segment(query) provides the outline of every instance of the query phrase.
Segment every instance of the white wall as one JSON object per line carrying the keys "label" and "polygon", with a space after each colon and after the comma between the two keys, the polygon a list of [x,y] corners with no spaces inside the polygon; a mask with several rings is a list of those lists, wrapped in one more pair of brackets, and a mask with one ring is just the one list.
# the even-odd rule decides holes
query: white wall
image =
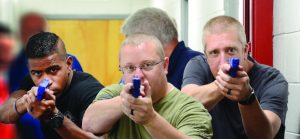
{"label": "white wall", "polygon": [[[152,5],[159,8],[163,9],[168,12],[168,14],[172,16],[176,19],[178,27],[179,33],[179,39],[183,39],[187,42],[185,43],[194,50],[203,51],[202,42],[202,29],[204,25],[209,19],[218,15],[229,15],[238,18],[239,14],[238,15],[239,4],[239,0],[208,0],[210,1],[202,0],[188,0],[188,23],[188,28],[184,28],[184,23],[182,20],[187,18],[183,15],[184,9],[184,4],[187,0],[153,0]],[[188,34],[187,36],[183,36],[187,29]]]}
{"label": "white wall", "polygon": [[[185,19],[182,14],[183,3],[184,0],[153,0],[152,6],[160,8],[166,11],[170,16],[174,17],[177,22],[177,24],[179,35],[179,40],[184,40],[186,44],[187,45],[191,48],[195,50],[202,51],[201,34],[202,27],[207,20],[212,17],[216,15],[220,15],[225,13],[224,11],[224,7],[223,0],[212,0],[208,1],[194,0],[188,0],[188,28],[183,28],[183,24],[182,19]],[[183,36],[183,30],[188,30],[188,39],[187,36]]]}
{"label": "white wall", "polygon": [[300,104],[299,100],[300,96],[300,53],[299,55],[300,49],[300,7],[299,9],[300,1],[298,0],[274,0],[274,20],[273,18],[274,23],[273,42],[274,66],[282,72],[286,78],[289,83],[289,95],[288,110],[286,118],[286,130],[285,139],[300,139]]}
{"label": "white wall", "polygon": [[204,0],[206,1],[198,0],[190,0],[189,3],[189,30],[189,45],[192,49],[197,50],[203,52],[202,39],[202,29],[206,22],[213,17],[217,16],[218,15],[224,15],[225,13],[224,4],[224,0],[208,0],[210,1]]}
{"label": "white wall", "polygon": [[181,14],[182,7],[181,6],[181,1],[183,0],[152,0],[151,6],[156,7],[162,9],[167,12],[170,16],[176,20],[176,22],[178,30],[179,36],[179,40],[183,39],[182,38],[181,33],[182,28],[182,24],[181,19],[182,19]]}
{"label": "white wall", "polygon": [[16,0],[0,0],[0,20],[1,22],[6,24],[10,26],[14,31],[16,26],[14,25],[16,18],[15,14],[16,16],[15,8],[16,10],[15,6]]}

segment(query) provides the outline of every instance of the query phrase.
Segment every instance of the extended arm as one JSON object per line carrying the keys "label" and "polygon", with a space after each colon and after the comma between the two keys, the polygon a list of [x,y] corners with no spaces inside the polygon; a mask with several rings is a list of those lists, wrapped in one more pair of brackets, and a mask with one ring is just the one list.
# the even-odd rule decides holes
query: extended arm
{"label": "extended arm", "polygon": [[280,127],[281,121],[278,115],[273,112],[268,110],[262,110],[260,107],[259,103],[256,99],[251,105],[240,105],[239,103],[239,107],[241,114],[242,118],[244,127],[247,134],[249,138],[254,139],[273,139],[277,133]]}
{"label": "extended arm", "polygon": [[[270,139],[274,138],[278,131],[280,127],[281,121],[278,115],[273,112],[269,110],[263,110],[260,104],[255,96],[253,100],[246,104],[239,103],[239,108],[244,128],[246,133],[249,138],[262,139]],[[227,65],[223,65],[218,73],[216,77],[216,82],[220,89],[222,94],[229,99],[233,101],[237,101],[241,102],[241,100],[249,99],[253,91],[252,87],[250,85],[250,80],[248,74],[240,68],[241,69],[238,73],[238,78],[232,78],[227,75],[225,71],[228,71],[230,67]],[[231,94],[226,93],[231,88]],[[266,88],[265,93],[269,91]],[[276,91],[282,92],[277,89]],[[278,88],[284,88],[283,86]],[[276,101],[275,99],[271,101]],[[270,91],[273,93],[275,92]]]}
{"label": "extended arm", "polygon": [[[60,113],[55,104],[56,97],[52,94],[54,93],[52,90],[46,89],[46,93],[44,97],[41,101],[36,100],[37,92],[37,87],[33,87],[32,89],[28,91],[26,101],[25,99],[28,113],[34,117],[39,119],[46,124],[49,124],[50,127],[54,128],[57,133],[63,138],[82,139],[91,139],[100,138],[89,132],[84,131],[69,119],[65,116]],[[63,117],[63,119],[59,118],[57,117]],[[59,121],[62,120],[60,125]],[[61,115],[62,116],[57,116],[57,115]],[[56,120],[54,121],[51,120]]]}
{"label": "extended arm", "polygon": [[[16,123],[17,121],[20,117],[20,115],[24,114],[27,110],[26,109],[25,103],[23,97],[26,93],[27,92],[23,90],[19,90],[15,92],[10,96],[10,97],[4,104],[0,106],[0,114],[1,112],[0,118],[0,122],[5,123]],[[15,106],[14,104],[15,102]]]}
{"label": "extended arm", "polygon": [[123,114],[120,107],[121,103],[121,99],[119,95],[117,97],[110,99],[105,100],[97,101],[91,104],[87,109],[84,115],[83,120],[82,128],[86,131],[92,132],[92,133],[96,134],[100,134],[107,133],[113,126],[121,117]]}
{"label": "extended arm", "polygon": [[211,110],[218,102],[224,98],[224,97],[220,92],[217,85],[216,86],[215,82],[212,82],[212,83],[205,85],[203,85],[189,84],[185,86],[181,89],[182,91],[190,96],[194,97],[195,99],[199,101],[204,105],[206,109]]}
{"label": "extended arm", "polygon": [[94,135],[93,133],[85,131],[74,124],[71,120],[66,117],[64,117],[63,123],[61,127],[55,129],[58,134],[63,138],[81,139],[101,139],[104,137],[99,137]]}
{"label": "extended arm", "polygon": [[218,102],[224,98],[220,91],[218,87],[215,83],[214,78],[204,57],[202,56],[197,56],[189,61],[185,68],[183,78],[183,85],[181,91],[193,97],[199,101],[204,105],[206,109],[211,110]]}

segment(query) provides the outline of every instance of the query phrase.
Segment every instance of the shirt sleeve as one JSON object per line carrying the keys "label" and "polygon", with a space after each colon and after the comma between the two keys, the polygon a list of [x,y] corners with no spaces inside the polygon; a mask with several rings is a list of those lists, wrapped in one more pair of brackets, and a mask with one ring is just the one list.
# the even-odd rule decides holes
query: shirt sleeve
{"label": "shirt sleeve", "polygon": [[119,96],[121,91],[123,87],[123,85],[118,84],[115,84],[108,86],[100,90],[100,91],[97,95],[94,101],[92,102],[95,102],[101,100],[110,99],[114,97]]}
{"label": "shirt sleeve", "polygon": [[182,87],[189,84],[203,85],[213,81],[214,78],[213,77],[212,73],[211,73],[207,62],[204,56],[202,55],[201,55],[193,58],[189,61],[184,71],[183,78],[183,82]]}
{"label": "shirt sleeve", "polygon": [[180,115],[177,120],[179,122],[177,128],[178,126],[179,131],[183,132],[184,133],[190,137],[194,139],[205,139],[212,138],[212,132],[213,134],[211,122],[211,117],[207,110],[201,105],[197,102],[196,101],[191,103],[193,103],[192,105],[190,102],[190,104],[182,108],[181,114]]}
{"label": "shirt sleeve", "polygon": [[269,110],[277,114],[280,118],[282,123],[284,123],[287,110],[288,96],[288,83],[286,82],[281,82],[274,85],[268,87],[264,92],[261,98],[260,99],[260,104],[263,110]]}

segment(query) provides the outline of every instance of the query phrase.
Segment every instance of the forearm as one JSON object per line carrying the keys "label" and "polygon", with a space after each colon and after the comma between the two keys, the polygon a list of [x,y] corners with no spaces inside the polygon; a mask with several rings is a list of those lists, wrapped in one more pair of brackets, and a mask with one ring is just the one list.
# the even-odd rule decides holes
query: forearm
{"label": "forearm", "polygon": [[73,123],[73,122],[66,117],[64,117],[64,119],[63,123],[61,127],[55,129],[58,134],[63,138],[82,139],[96,139],[100,138],[89,132],[84,131]]}
{"label": "forearm", "polygon": [[182,88],[182,92],[183,92],[189,95],[190,96],[194,97],[195,99],[199,101],[204,105],[206,109],[211,110],[219,101],[223,99],[223,95],[219,92],[218,86],[213,82],[211,83],[206,85],[202,85],[200,86],[195,84],[191,84],[187,85]]}
{"label": "forearm", "polygon": [[120,106],[121,104],[121,99],[119,96],[114,98],[106,100],[101,100],[94,103],[89,106],[84,115],[83,122],[82,126],[85,131],[91,132],[95,134],[102,134],[108,132],[113,126],[121,117],[123,114]]}
{"label": "forearm", "polygon": [[22,100],[22,96],[25,94],[24,91],[19,91],[15,93],[14,93],[5,103],[0,106],[0,114],[1,112],[0,118],[0,122],[5,123],[16,123],[17,121],[20,117],[20,115],[24,114],[27,110],[24,101]]}
{"label": "forearm", "polygon": [[272,131],[272,125],[269,121],[263,110],[261,108],[257,100],[255,100],[252,104],[248,105],[240,105],[239,103],[239,108],[240,110],[244,128],[247,135],[250,139],[273,139],[276,134],[278,130],[276,131]]}
{"label": "forearm", "polygon": [[145,125],[144,126],[145,128],[151,136],[152,138],[157,139],[171,139],[169,138],[176,139],[184,139],[191,138],[189,137],[175,128],[162,117],[157,113],[156,114],[155,118]]}

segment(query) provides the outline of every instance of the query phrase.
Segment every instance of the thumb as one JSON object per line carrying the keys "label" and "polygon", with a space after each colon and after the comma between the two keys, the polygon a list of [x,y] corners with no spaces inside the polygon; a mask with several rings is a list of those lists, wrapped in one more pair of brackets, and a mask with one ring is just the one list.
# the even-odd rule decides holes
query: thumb
{"label": "thumb", "polygon": [[151,88],[148,81],[144,81],[143,85],[144,87],[145,96],[147,97],[151,97],[152,94],[151,89]]}

